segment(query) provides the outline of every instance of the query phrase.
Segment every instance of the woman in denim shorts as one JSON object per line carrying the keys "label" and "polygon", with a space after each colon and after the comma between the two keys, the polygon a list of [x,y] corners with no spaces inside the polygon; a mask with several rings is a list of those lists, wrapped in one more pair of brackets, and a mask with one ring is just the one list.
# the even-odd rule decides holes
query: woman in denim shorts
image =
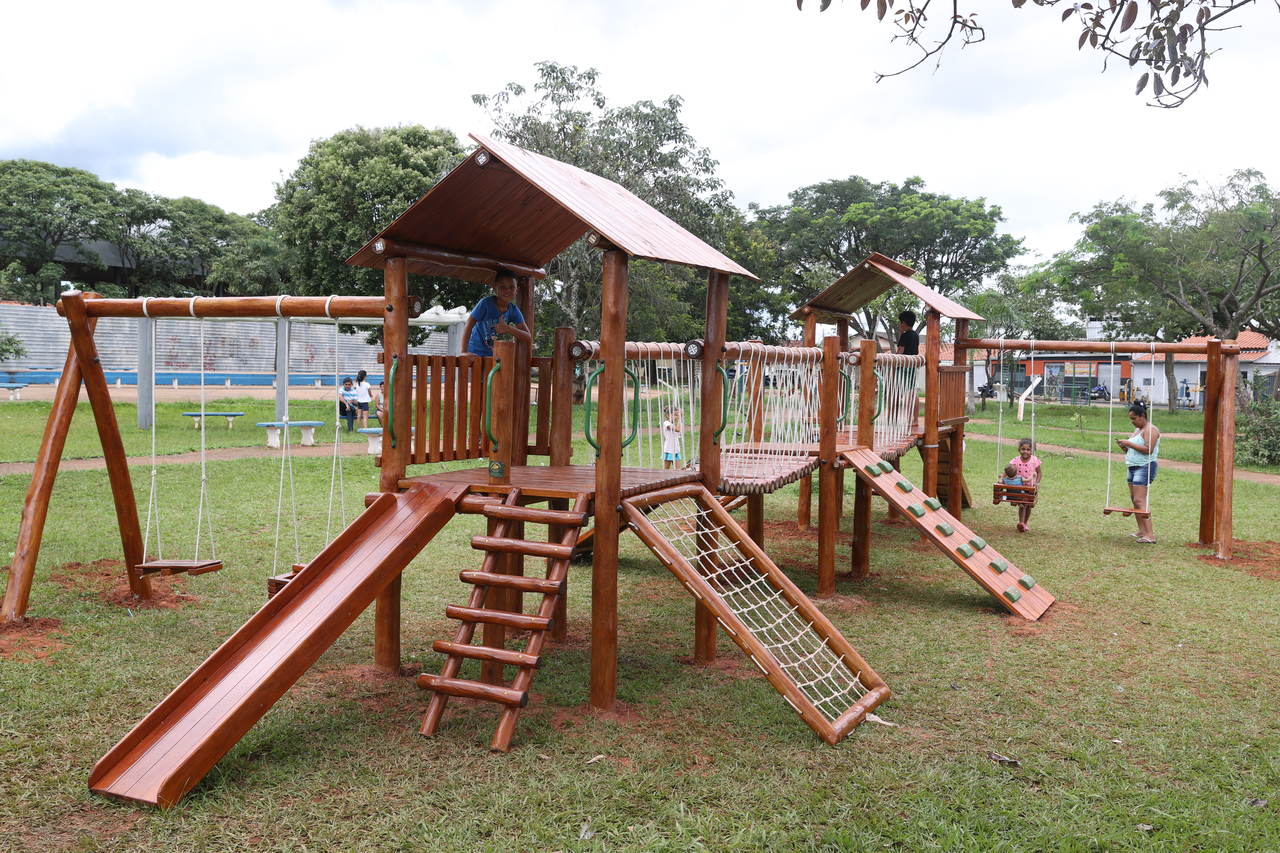
{"label": "woman in denim shorts", "polygon": [[1156,542],[1151,518],[1149,512],[1148,491],[1157,474],[1160,431],[1148,418],[1146,403],[1136,402],[1129,407],[1128,416],[1136,431],[1127,439],[1118,439],[1117,443],[1125,452],[1125,461],[1128,469],[1127,478],[1134,508],[1147,514],[1135,515],[1138,531],[1135,535],[1137,543],[1152,544]]}

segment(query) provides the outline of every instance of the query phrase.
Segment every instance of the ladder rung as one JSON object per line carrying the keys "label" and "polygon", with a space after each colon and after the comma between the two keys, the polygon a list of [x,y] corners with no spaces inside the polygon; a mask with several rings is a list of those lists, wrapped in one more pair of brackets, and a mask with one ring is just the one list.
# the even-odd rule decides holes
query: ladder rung
{"label": "ladder rung", "polygon": [[479,585],[518,589],[525,592],[548,594],[560,594],[563,590],[562,583],[543,578],[504,574],[482,571],[466,570],[459,573],[459,577],[463,582]]}
{"label": "ladder rung", "polygon": [[552,622],[550,618],[483,608],[474,608],[450,605],[446,609],[446,617],[465,622],[483,623],[501,625],[522,630],[539,631],[546,631]]}
{"label": "ladder rung", "polygon": [[464,513],[471,513],[476,514],[484,512],[485,508],[495,504],[502,504],[503,499],[492,495],[474,494],[469,494],[460,499],[457,505],[457,511]]}
{"label": "ladder rung", "polygon": [[485,536],[474,536],[471,541],[472,547],[481,550],[508,553],[522,554],[536,557],[545,557],[555,559],[570,559],[573,552],[573,547],[558,544],[520,539]]}
{"label": "ladder rung", "polygon": [[471,645],[441,640],[433,643],[433,650],[442,654],[494,662],[526,668],[538,666],[539,657],[525,652],[485,646]]}
{"label": "ladder rung", "polygon": [[484,700],[517,707],[524,707],[528,701],[527,691],[518,691],[507,687],[463,679],[449,678],[434,675],[424,674],[418,677],[418,686],[449,695]]}
{"label": "ladder rung", "polygon": [[543,524],[582,527],[587,521],[586,513],[515,506],[498,503],[493,503],[484,507],[482,511],[484,515],[490,518]]}

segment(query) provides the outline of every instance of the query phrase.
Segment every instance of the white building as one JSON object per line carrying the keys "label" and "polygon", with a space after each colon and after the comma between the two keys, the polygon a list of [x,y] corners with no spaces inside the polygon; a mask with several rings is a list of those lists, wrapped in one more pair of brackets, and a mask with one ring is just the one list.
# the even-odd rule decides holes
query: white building
{"label": "white building", "polygon": [[[1274,395],[1280,376],[1280,344],[1257,332],[1245,331],[1236,339],[1241,349],[1239,360],[1239,386],[1249,388],[1257,396]],[[1132,376],[1136,390],[1143,396],[1150,398],[1155,406],[1168,404],[1169,390],[1165,373],[1164,356],[1157,353],[1154,363],[1150,354],[1140,354],[1133,357]],[[1199,408],[1202,402],[1200,393],[1206,380],[1207,362],[1205,355],[1180,353],[1174,355],[1174,370],[1177,396],[1181,399],[1191,398]],[[1199,336],[1186,338],[1183,342],[1204,343],[1207,338]]]}

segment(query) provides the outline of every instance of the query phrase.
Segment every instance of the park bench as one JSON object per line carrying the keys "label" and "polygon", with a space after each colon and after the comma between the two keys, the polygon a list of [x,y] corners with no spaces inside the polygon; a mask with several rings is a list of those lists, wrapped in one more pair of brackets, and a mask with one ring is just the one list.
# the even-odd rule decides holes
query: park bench
{"label": "park bench", "polygon": [[21,389],[27,387],[27,383],[0,383],[0,387],[8,392],[8,400],[21,400]]}
{"label": "park bench", "polygon": [[325,425],[323,421],[276,421],[274,422],[257,422],[257,426],[266,429],[267,447],[277,448],[281,447],[281,431],[290,426],[298,427],[301,431],[301,446],[312,446],[316,444],[314,432],[315,428]]}
{"label": "park bench", "polygon": [[361,428],[356,431],[366,436],[368,441],[368,449],[367,451],[369,455],[377,455],[381,453],[382,443],[383,429],[379,427],[373,428]]}
{"label": "park bench", "polygon": [[[227,428],[232,429],[236,418],[244,415],[244,412],[214,411],[207,411],[203,413],[203,417],[225,417],[227,421]],[[193,424],[195,429],[199,429],[201,425],[202,413],[195,410],[195,412],[183,412],[182,415],[193,419]]]}

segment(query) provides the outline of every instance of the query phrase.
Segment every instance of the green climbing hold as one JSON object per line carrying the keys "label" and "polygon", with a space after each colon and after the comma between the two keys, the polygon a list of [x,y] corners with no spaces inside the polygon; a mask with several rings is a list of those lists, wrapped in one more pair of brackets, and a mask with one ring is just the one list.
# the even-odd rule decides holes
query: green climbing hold
{"label": "green climbing hold", "polygon": [[1035,586],[1036,582],[1032,576],[1028,575],[1024,575],[1019,579],[1018,583],[1028,590]]}
{"label": "green climbing hold", "polygon": [[924,502],[926,506],[935,511],[941,509],[941,502],[937,499],[933,497],[928,497]]}
{"label": "green climbing hold", "polygon": [[1016,602],[1020,599],[1022,594],[1016,589],[1011,587],[1004,591],[1003,595],[1011,602]]}
{"label": "green climbing hold", "polygon": [[997,573],[1003,573],[1008,570],[1008,565],[1006,561],[1002,559],[997,559],[992,561],[989,565],[990,568]]}
{"label": "green climbing hold", "polygon": [[881,473],[878,462],[864,466],[864,470],[869,476],[874,477],[878,476]]}
{"label": "green climbing hold", "polygon": [[968,558],[973,556],[975,552],[971,546],[967,544],[963,544],[957,547],[957,552],[961,554],[963,557]]}
{"label": "green climbing hold", "polygon": [[909,481],[901,480],[896,483],[897,488],[905,493],[909,493],[913,491],[913,486]]}
{"label": "green climbing hold", "polygon": [[887,461],[883,460],[879,462],[879,465],[881,472],[886,474],[891,472],[895,470],[892,464]]}
{"label": "green climbing hold", "polygon": [[954,533],[954,529],[951,525],[944,522],[939,522],[935,527],[936,531],[945,536],[949,536]]}
{"label": "green climbing hold", "polygon": [[975,537],[970,540],[969,544],[972,545],[975,550],[980,551],[986,547],[987,543],[982,537]]}
{"label": "green climbing hold", "polygon": [[918,518],[925,516],[926,511],[921,504],[911,504],[906,509],[914,516]]}

